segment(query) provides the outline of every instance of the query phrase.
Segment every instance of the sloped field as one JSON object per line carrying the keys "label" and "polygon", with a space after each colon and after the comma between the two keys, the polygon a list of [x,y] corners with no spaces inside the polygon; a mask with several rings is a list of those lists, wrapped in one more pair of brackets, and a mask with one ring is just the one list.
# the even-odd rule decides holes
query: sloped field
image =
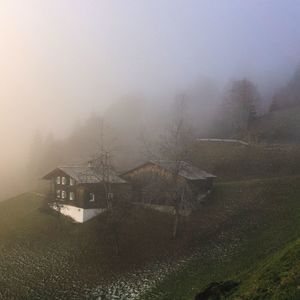
{"label": "sloped field", "polygon": [[287,176],[292,176],[300,174],[300,144],[251,144],[247,147],[239,145],[227,143],[221,143],[199,142],[194,145],[194,151],[190,158],[196,166],[217,175],[222,180],[242,180],[260,178],[280,177]]}
{"label": "sloped field", "polygon": [[280,179],[270,179],[218,184],[210,199],[193,215],[181,224],[180,238],[176,241],[170,240],[172,221],[170,216],[147,209],[133,208],[122,228],[120,243],[120,257],[114,254],[110,238],[104,226],[102,217],[83,224],[74,224],[64,218],[58,218],[40,211],[42,199],[36,195],[28,194],[0,203],[0,298],[7,299],[191,299],[210,281],[242,278],[244,271],[298,235],[300,228],[300,194],[299,177],[287,177]]}
{"label": "sloped field", "polygon": [[[236,211],[228,222],[222,223],[220,235],[210,235],[203,242],[202,247],[199,246],[193,258],[179,270],[170,274],[153,289],[142,298],[146,299],[185,300],[194,299],[195,295],[211,282],[231,280],[242,281],[248,278],[248,271],[259,268],[261,260],[268,257],[280,249],[288,242],[298,237],[300,230],[300,192],[299,177],[286,177],[288,178],[259,180],[221,184],[214,196],[221,199],[218,205],[223,205],[223,210]],[[287,298],[275,298],[279,299],[289,299]],[[244,299],[254,299],[250,297]]]}
{"label": "sloped field", "polygon": [[[101,219],[96,219],[84,224],[75,224],[63,217],[58,218],[40,210],[43,201],[42,197],[32,194],[25,194],[16,198],[0,203],[0,299],[75,299],[114,298],[132,299],[149,288],[153,280],[157,281],[164,274],[168,273],[173,266],[166,261],[163,265],[162,260],[168,250],[165,246],[168,242],[171,231],[171,217],[152,211],[134,208],[125,225],[120,239],[121,251],[120,257],[114,254],[111,240]],[[151,220],[153,225],[149,226]]]}
{"label": "sloped field", "polygon": [[275,111],[263,116],[257,120],[252,124],[251,133],[253,135],[259,140],[267,142],[284,143],[299,143],[300,139],[300,106],[295,106],[290,108]]}
{"label": "sloped field", "polygon": [[255,299],[300,299],[300,241],[299,239],[289,244],[275,254],[258,265],[256,269],[251,271],[247,276],[236,292],[232,295],[230,299],[250,300]]}

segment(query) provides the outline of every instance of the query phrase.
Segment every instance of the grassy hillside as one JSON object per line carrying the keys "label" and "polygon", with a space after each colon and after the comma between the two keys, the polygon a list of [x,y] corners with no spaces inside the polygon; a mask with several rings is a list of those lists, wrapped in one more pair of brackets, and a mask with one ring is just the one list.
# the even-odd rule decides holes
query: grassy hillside
{"label": "grassy hillside", "polygon": [[194,145],[194,150],[191,156],[191,161],[200,167],[217,175],[222,180],[237,180],[257,178],[268,177],[276,177],[300,174],[300,145],[294,144],[284,144],[280,145],[270,144],[253,144],[248,147],[239,145],[215,143],[203,142],[199,142]]}
{"label": "grassy hillside", "polygon": [[274,255],[267,259],[256,268],[249,273],[235,293],[229,299],[239,299],[243,300],[250,299],[300,299],[300,241],[299,239],[288,245]]}
{"label": "grassy hillside", "polygon": [[121,256],[114,256],[111,238],[107,233],[104,222],[95,219],[84,224],[75,224],[63,217],[58,218],[52,214],[47,214],[40,210],[43,201],[41,197],[31,194],[25,194],[20,196],[0,203],[0,299],[83,299],[84,295],[91,297],[91,292],[99,286],[111,281],[124,272],[130,272],[155,259],[162,258],[169,249],[167,243],[171,228],[171,220],[166,215],[162,218],[160,214],[152,211],[134,208],[131,216],[124,225],[121,242]]}
{"label": "grassy hillside", "polygon": [[300,107],[294,107],[289,109],[272,112],[262,117],[255,121],[250,129],[250,135],[254,136],[257,143],[251,143],[249,147],[227,143],[199,142],[195,143],[193,153],[190,158],[191,161],[199,166],[217,175],[224,180],[238,180],[250,178],[275,177],[300,174]]}
{"label": "grassy hillside", "polygon": [[253,125],[251,129],[252,134],[259,140],[262,141],[280,143],[286,142],[291,143],[295,142],[300,143],[300,106],[291,108],[272,112],[264,116],[256,121]]}
{"label": "grassy hillside", "polygon": [[232,280],[243,281],[248,275],[245,270],[258,268],[259,262],[283,247],[286,243],[298,238],[300,230],[300,177],[288,177],[275,179],[255,180],[219,184],[212,201],[216,201],[220,211],[231,210],[238,207],[238,213],[232,215],[230,221],[223,223],[218,235],[209,235],[207,239],[203,240],[202,245],[191,260],[181,269],[174,272],[149,292],[145,299],[176,299],[185,300],[194,299],[195,295],[211,282],[216,281]]}
{"label": "grassy hillside", "polygon": [[214,192],[205,204],[188,219],[183,219],[180,229],[180,238],[176,241],[171,240],[172,217],[147,209],[133,207],[122,227],[120,243],[120,256],[114,255],[111,238],[104,223],[105,215],[84,224],[75,224],[64,218],[59,218],[41,211],[42,198],[32,194],[26,194],[0,203],[0,298],[9,299],[73,299],[92,298],[101,295],[110,295],[105,299],[112,299],[112,295],[128,295],[128,299],[190,299],[208,283],[217,280],[248,278],[247,269],[282,247],[286,243],[298,237],[300,229],[300,176],[258,180],[249,180],[217,184]]}

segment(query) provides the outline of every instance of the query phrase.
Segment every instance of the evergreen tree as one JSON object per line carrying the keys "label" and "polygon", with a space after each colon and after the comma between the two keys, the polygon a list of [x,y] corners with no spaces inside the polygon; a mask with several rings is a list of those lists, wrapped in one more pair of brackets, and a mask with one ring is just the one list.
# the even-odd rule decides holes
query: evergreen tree
{"label": "evergreen tree", "polygon": [[260,102],[260,97],[258,92],[254,84],[250,80],[246,79],[241,80],[233,81],[230,86],[230,87],[225,96],[223,107],[223,112],[226,123],[229,129],[230,135],[237,137],[243,137],[247,132],[252,121],[255,120],[258,114],[258,109]]}

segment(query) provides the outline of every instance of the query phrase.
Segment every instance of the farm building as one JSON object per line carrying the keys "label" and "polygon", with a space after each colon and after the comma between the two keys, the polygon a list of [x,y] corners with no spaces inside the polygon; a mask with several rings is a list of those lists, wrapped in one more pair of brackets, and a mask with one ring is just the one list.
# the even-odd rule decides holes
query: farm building
{"label": "farm building", "polygon": [[182,161],[177,162],[173,161],[159,160],[147,162],[137,167],[122,174],[122,178],[131,183],[132,189],[132,198],[133,202],[149,205],[160,210],[170,210],[172,200],[171,197],[178,197],[179,193],[184,200],[181,209],[189,212],[208,194],[209,194],[213,186],[213,180],[217,177],[194,166],[189,163]]}
{"label": "farm building", "polygon": [[50,196],[53,200],[54,208],[59,209],[62,214],[69,216],[77,222],[84,222],[92,218],[107,209],[109,200],[121,198],[128,195],[130,188],[128,183],[123,179],[118,176],[114,170],[110,170],[107,172],[104,181],[104,173],[97,171],[89,164],[85,165],[75,166],[62,166],[56,168],[42,178],[50,181]]}
{"label": "farm building", "polygon": [[75,166],[62,166],[56,168],[42,178],[50,182],[50,195],[54,208],[60,211],[64,215],[69,216],[77,222],[84,222],[94,217],[107,209],[112,200],[127,199],[140,204],[149,205],[153,208],[165,211],[171,211],[171,203],[174,197],[181,196],[184,200],[181,205],[181,210],[185,212],[190,212],[212,189],[215,176],[204,171],[186,162],[182,161],[178,162],[161,160],[162,161],[150,161],[143,164],[118,176],[116,172],[111,169],[105,172],[95,168],[90,164]]}

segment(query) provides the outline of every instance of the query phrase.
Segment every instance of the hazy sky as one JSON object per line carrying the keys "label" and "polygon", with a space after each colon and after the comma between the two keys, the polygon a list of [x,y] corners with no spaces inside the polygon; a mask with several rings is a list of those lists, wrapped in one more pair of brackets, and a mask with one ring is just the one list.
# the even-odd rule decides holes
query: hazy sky
{"label": "hazy sky", "polygon": [[300,60],[300,1],[277,0],[181,0],[97,0],[0,0],[0,127],[1,141],[10,154],[21,152],[23,143],[35,128],[39,128],[43,131],[50,130],[63,135],[79,117],[84,117],[96,109],[103,110],[113,100],[125,93],[136,92],[141,93],[154,101],[158,95],[183,89],[199,77],[206,76],[216,78],[222,82],[244,75],[252,77],[258,85],[262,84],[267,85],[291,73]]}

